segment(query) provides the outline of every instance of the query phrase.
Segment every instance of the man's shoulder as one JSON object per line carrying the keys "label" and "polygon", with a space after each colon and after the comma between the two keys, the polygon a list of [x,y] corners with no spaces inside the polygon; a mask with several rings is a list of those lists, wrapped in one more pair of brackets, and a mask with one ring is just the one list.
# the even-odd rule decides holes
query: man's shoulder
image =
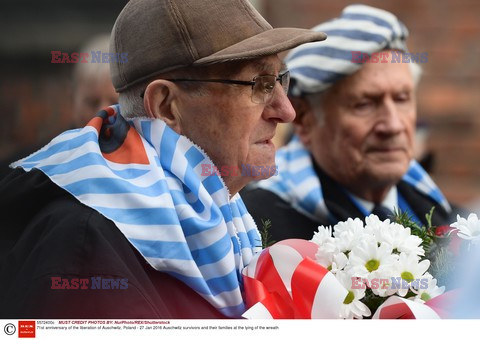
{"label": "man's shoulder", "polygon": [[[0,317],[33,318],[45,317],[54,318],[103,318],[107,317],[158,318],[170,318],[221,317],[220,313],[186,285],[167,274],[156,271],[138,252],[113,222],[95,210],[83,204],[64,190],[59,188],[41,173],[35,172],[31,174],[18,172],[16,177],[10,178],[10,189],[17,187],[24,195],[15,195],[17,202],[10,207],[16,207],[24,196],[37,206],[27,206],[10,213],[17,215],[24,211],[22,222],[6,226],[10,228],[20,227],[23,231],[15,237],[11,248],[1,262],[0,275],[8,279],[0,281],[0,300],[8,301],[9,309],[0,307]],[[73,289],[80,285],[88,279],[88,289]],[[197,309],[183,308],[191,303]],[[26,188],[21,182],[29,183]],[[30,199],[35,194],[35,200]]]}
{"label": "man's shoulder", "polygon": [[441,205],[431,197],[420,191],[410,184],[402,180],[397,184],[397,188],[400,194],[421,221],[426,225],[425,214],[429,213],[432,208],[434,208],[434,212],[432,216],[432,224],[438,226],[443,225],[447,225],[454,222],[456,214],[463,210],[459,207],[450,203],[449,204],[451,209],[447,211],[446,208]]}
{"label": "man's shoulder", "polygon": [[[73,271],[80,270],[85,263],[95,263],[100,266],[103,261],[99,258],[94,261],[93,257],[99,256],[107,249],[111,249],[114,243],[124,246],[128,246],[127,241],[113,223],[91,208],[81,203],[67,192],[60,188],[50,181],[44,180],[41,176],[31,183],[30,190],[23,188],[25,200],[29,201],[28,206],[21,206],[22,196],[16,197],[17,201],[6,214],[10,216],[7,223],[4,227],[7,234],[1,237],[4,242],[11,242],[11,250],[8,256],[12,259],[27,261],[40,275],[44,272],[51,270],[64,271]],[[30,182],[32,176],[38,176],[38,173],[23,178]]]}
{"label": "man's shoulder", "polygon": [[270,240],[275,242],[290,238],[312,239],[314,232],[318,230],[319,225],[328,223],[327,221],[321,222],[313,220],[293,207],[292,204],[271,191],[256,187],[245,188],[240,194],[246,206],[248,211],[254,219],[259,229],[263,231],[265,223],[269,219],[271,226],[268,230]]}
{"label": "man's shoulder", "polygon": [[[28,173],[17,172],[5,186],[16,193],[10,194],[12,202],[8,202],[9,208],[4,211],[7,223],[3,225],[5,232],[0,238],[0,242],[4,245],[2,260],[6,271],[17,277],[17,282],[27,282],[18,268],[22,268],[32,278],[58,273],[79,276],[86,276],[97,273],[120,275],[128,273],[130,262],[136,261],[133,248],[114,223],[93,209],[83,204],[63,189],[59,188],[45,175],[39,171]],[[21,201],[27,201],[28,205],[23,205]]]}
{"label": "man's shoulder", "polygon": [[84,242],[85,232],[95,234],[112,231],[113,222],[106,219],[93,209],[81,203],[66,191],[53,183],[43,172],[36,170],[25,172],[21,169],[17,169],[0,183],[0,193],[2,204],[2,214],[4,218],[2,240],[11,240],[17,243],[26,241],[29,237],[39,242],[55,241],[55,243],[67,243],[71,246]]}
{"label": "man's shoulder", "polygon": [[281,209],[291,211],[292,213],[296,212],[291,205],[291,204],[273,192],[259,187],[252,187],[245,187],[240,193],[249,213],[256,216],[267,219],[272,217],[278,214],[278,210]]}

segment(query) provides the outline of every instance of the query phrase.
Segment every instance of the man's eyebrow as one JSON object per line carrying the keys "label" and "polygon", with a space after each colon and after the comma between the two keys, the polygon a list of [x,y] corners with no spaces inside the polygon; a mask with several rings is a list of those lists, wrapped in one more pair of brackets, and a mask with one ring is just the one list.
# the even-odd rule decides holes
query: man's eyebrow
{"label": "man's eyebrow", "polygon": [[252,63],[254,63],[254,68],[255,66],[256,71],[260,72],[264,72],[269,71],[270,67],[271,69],[271,64],[264,62],[266,61],[260,61],[256,60]]}
{"label": "man's eyebrow", "polygon": [[[253,63],[256,70],[256,71],[261,72],[267,72],[271,73],[276,68],[276,64],[268,63],[264,61],[262,61],[254,60]],[[281,62],[280,65],[279,73],[280,73],[287,70],[288,69],[286,64],[283,62]]]}

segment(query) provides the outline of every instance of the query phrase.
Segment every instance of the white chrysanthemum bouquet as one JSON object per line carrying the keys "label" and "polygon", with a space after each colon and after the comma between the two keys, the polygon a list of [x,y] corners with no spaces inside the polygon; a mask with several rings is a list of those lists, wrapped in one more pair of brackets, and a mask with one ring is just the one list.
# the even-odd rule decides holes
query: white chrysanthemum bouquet
{"label": "white chrysanthemum bouquet", "polygon": [[421,245],[423,241],[420,237],[411,234],[411,229],[389,220],[381,221],[376,215],[371,215],[365,219],[365,224],[359,219],[349,219],[334,226],[333,237],[331,228],[321,227],[311,240],[319,246],[316,256],[317,262],[332,272],[338,280],[349,291],[345,299],[340,317],[345,318],[357,318],[370,317],[375,310],[390,296],[395,294],[421,303],[443,293],[445,288],[437,286],[437,281],[428,271],[430,264],[429,259],[424,259],[425,251]]}
{"label": "white chrysanthemum bouquet", "polygon": [[[320,227],[311,241],[297,239],[283,240],[268,247],[268,229],[271,223],[265,224],[263,239],[265,247],[242,271],[248,310],[242,315],[247,318],[343,318],[348,319],[370,317],[375,319],[390,318],[432,318],[449,317],[455,297],[455,282],[455,277],[468,270],[461,259],[471,257],[470,246],[480,242],[480,221],[475,214],[470,214],[467,219],[458,216],[457,221],[449,226],[431,226],[433,209],[426,216],[427,226],[419,226],[405,213],[396,212],[393,223],[389,220],[381,221],[374,215],[367,216],[364,222],[357,218],[341,222],[332,227]],[[446,284],[451,291],[444,293],[445,289]]]}

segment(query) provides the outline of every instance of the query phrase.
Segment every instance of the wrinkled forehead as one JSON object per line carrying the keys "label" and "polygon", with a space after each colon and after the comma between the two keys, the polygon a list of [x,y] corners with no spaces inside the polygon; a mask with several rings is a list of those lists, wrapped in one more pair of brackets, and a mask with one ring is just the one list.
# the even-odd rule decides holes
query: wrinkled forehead
{"label": "wrinkled forehead", "polygon": [[271,56],[259,59],[256,59],[252,61],[252,65],[256,70],[261,71],[281,71],[286,69],[287,67],[285,63],[280,60],[278,56],[274,55],[276,56]]}
{"label": "wrinkled forehead", "polygon": [[269,56],[261,58],[253,59],[244,62],[244,66],[242,71],[249,72],[253,74],[267,74],[276,75],[283,71],[287,69],[286,64],[281,61],[277,55],[272,55],[274,56]]}
{"label": "wrinkled forehead", "polygon": [[334,84],[329,92],[341,95],[348,95],[379,94],[383,92],[401,92],[414,90],[414,81],[411,69],[409,64],[405,63],[392,62],[391,56],[387,63],[370,63],[366,64],[356,72],[338,81]]}

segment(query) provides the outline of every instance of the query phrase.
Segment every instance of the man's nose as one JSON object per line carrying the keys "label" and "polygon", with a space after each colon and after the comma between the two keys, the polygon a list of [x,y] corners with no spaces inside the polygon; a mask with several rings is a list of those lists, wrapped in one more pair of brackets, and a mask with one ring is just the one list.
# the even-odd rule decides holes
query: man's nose
{"label": "man's nose", "polygon": [[274,119],[281,123],[285,123],[292,122],[295,118],[295,112],[291,103],[281,85],[278,82],[275,87],[273,97],[270,103],[267,104],[264,111],[264,115],[265,119]]}
{"label": "man's nose", "polygon": [[402,132],[405,128],[405,123],[403,115],[407,114],[397,106],[394,100],[390,99],[385,99],[382,103],[379,109],[380,111],[378,115],[378,121],[375,127],[375,131],[379,133],[390,134],[396,134]]}

